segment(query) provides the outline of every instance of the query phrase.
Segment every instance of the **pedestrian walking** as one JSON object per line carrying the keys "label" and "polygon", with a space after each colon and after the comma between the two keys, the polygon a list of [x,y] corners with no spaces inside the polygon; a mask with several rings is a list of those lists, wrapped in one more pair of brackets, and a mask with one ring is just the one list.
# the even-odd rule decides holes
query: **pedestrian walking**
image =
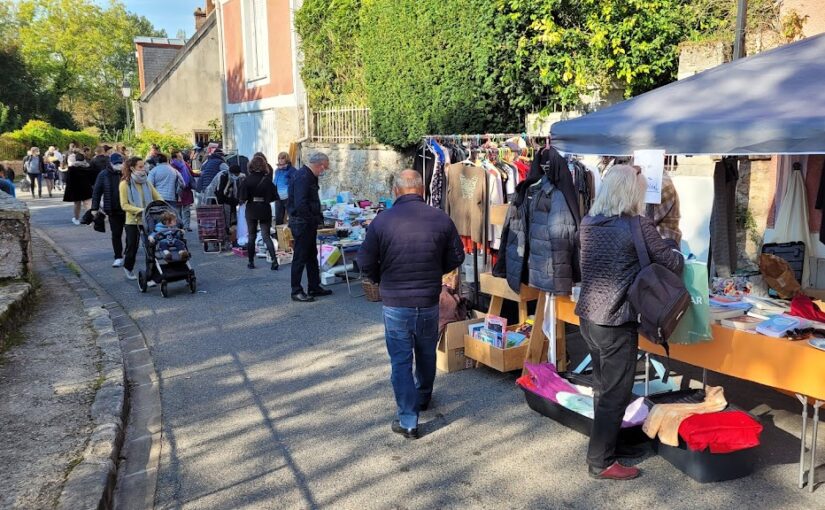
{"label": "pedestrian walking", "polygon": [[288,152],[281,152],[278,156],[277,166],[274,178],[274,182],[278,192],[278,198],[275,202],[275,221],[276,225],[280,225],[284,224],[287,207],[287,202],[289,194],[289,183],[297,170],[292,164]]}
{"label": "pedestrian walking", "polygon": [[[639,468],[622,466],[617,459],[640,456],[643,452],[617,443],[624,412],[631,399],[638,349],[638,327],[635,314],[627,297],[628,291],[641,269],[631,229],[632,225],[644,211],[646,181],[639,168],[626,165],[615,165],[606,175],[588,216],[583,219],[579,230],[581,247],[581,293],[575,310],[581,321],[581,332],[593,361],[594,419],[586,460],[590,476],[599,479],[625,480],[635,478],[640,474]],[[652,221],[641,217],[641,232],[652,262],[660,264],[677,273],[681,273],[684,261],[682,256],[674,249],[675,243],[662,239]]]}
{"label": "pedestrian walking", "polygon": [[[289,226],[294,239],[293,258],[291,270],[291,300],[302,302],[311,302],[317,297],[331,295],[332,291],[321,286],[316,239],[318,226],[323,223],[319,193],[319,178],[329,167],[329,157],[320,152],[310,155],[307,164],[297,171],[289,185],[289,197],[288,202]],[[305,269],[307,276],[307,292],[303,291],[302,280]]]}
{"label": "pedestrian walking", "polygon": [[464,249],[455,224],[442,210],[428,206],[424,201],[424,184],[421,175],[413,170],[404,170],[395,178],[394,187],[395,201],[392,208],[378,215],[369,226],[365,240],[357,256],[359,266],[366,276],[379,283],[383,306],[386,344],[392,367],[391,380],[397,406],[397,416],[391,426],[392,431],[411,439],[419,438],[418,424],[419,412],[428,408],[432,395],[436,366],[436,348],[438,340],[439,302],[443,275],[459,267],[464,259]]}
{"label": "pedestrian walking", "polygon": [[94,215],[98,214],[101,207],[107,216],[111,233],[111,241],[114,254],[114,260],[111,266],[116,268],[124,265],[123,237],[126,218],[126,214],[121,206],[119,188],[124,164],[122,156],[118,153],[113,153],[110,157],[110,165],[98,175],[94,187],[91,208]]}
{"label": "pedestrian walking", "polygon": [[222,165],[226,165],[223,152],[219,147],[211,154],[208,157],[201,167],[197,190],[200,194],[205,192],[214,179],[222,169]]}
{"label": "pedestrian walking", "polygon": [[150,202],[163,199],[155,188],[149,183],[144,161],[137,157],[131,157],[124,166],[119,187],[119,197],[121,206],[126,214],[125,226],[126,242],[123,267],[128,280],[137,280],[134,269],[139,243],[139,231],[138,226],[142,219],[143,211]]}
{"label": "pedestrian walking", "polygon": [[74,153],[69,155],[68,160],[67,182],[63,198],[63,202],[71,202],[74,204],[72,221],[75,225],[80,225],[80,214],[83,207],[89,207],[94,183],[92,179],[93,173],[83,153]]}
{"label": "pedestrian walking", "polygon": [[32,198],[35,198],[35,182],[37,185],[37,196],[42,198],[42,193],[43,175],[45,172],[45,163],[38,147],[32,147],[23,161],[25,171],[28,177],[30,182]]}
{"label": "pedestrian walking", "polygon": [[249,175],[241,181],[239,201],[245,204],[245,219],[247,223],[248,237],[249,241],[247,247],[249,269],[255,269],[256,239],[259,225],[262,237],[267,248],[269,257],[271,261],[271,270],[278,270],[279,266],[270,230],[272,219],[271,203],[278,198],[277,190],[274,184],[265,158],[255,155],[248,165]]}
{"label": "pedestrian walking", "polygon": [[8,194],[13,197],[16,197],[16,189],[14,184],[12,180],[8,178],[8,173],[7,168],[0,164],[0,190]]}
{"label": "pedestrian walking", "polygon": [[179,193],[180,211],[180,217],[186,231],[191,232],[191,209],[194,202],[194,194],[193,190],[194,184],[194,180],[190,168],[186,162],[181,151],[172,150],[170,164],[180,174],[183,186]]}
{"label": "pedestrian walking", "polygon": [[157,191],[164,200],[175,208],[179,218],[180,216],[179,194],[183,186],[183,179],[179,172],[170,165],[167,156],[162,153],[158,153],[155,157],[156,165],[148,172],[148,181]]}
{"label": "pedestrian walking", "polygon": [[58,179],[58,170],[59,160],[53,151],[48,151],[44,159],[45,162],[43,176],[46,185],[49,198],[52,198],[56,180]]}

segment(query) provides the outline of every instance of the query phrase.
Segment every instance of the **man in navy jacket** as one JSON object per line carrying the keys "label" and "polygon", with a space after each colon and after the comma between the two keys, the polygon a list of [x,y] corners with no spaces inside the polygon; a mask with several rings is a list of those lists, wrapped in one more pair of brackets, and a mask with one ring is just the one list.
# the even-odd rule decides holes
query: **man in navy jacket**
{"label": "man in navy jacket", "polygon": [[391,208],[377,216],[370,226],[357,258],[358,263],[365,275],[379,283],[383,305],[386,343],[392,366],[391,379],[398,408],[397,418],[392,424],[392,431],[413,439],[418,438],[418,413],[428,407],[431,397],[436,367],[436,349],[438,338],[439,300],[442,276],[458,267],[464,260],[463,247],[456,228],[449,216],[439,209],[428,206],[423,200],[424,186],[421,175],[413,170],[403,170],[395,180],[394,191],[397,199]]}

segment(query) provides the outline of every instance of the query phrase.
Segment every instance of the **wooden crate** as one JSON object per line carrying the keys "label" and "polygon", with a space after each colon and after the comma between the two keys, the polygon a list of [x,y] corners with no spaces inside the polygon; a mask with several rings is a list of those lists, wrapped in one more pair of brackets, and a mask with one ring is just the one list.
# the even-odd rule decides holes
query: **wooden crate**
{"label": "wooden crate", "polygon": [[[522,369],[529,349],[529,342],[526,342],[519,346],[505,349],[500,349],[480,340],[476,339],[469,335],[465,335],[464,340],[464,355],[468,358],[478,361],[480,363],[502,372],[508,372]],[[546,353],[550,344],[545,338],[543,349],[542,361],[546,361]],[[508,330],[513,331],[520,326],[508,326]]]}

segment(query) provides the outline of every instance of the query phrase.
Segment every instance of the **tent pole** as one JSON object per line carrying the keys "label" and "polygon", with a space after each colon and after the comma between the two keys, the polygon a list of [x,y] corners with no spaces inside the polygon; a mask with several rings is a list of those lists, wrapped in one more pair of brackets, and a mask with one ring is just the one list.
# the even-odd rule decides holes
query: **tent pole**
{"label": "tent pole", "polygon": [[747,24],[747,14],[748,0],[738,0],[736,26],[733,58],[734,60],[746,57],[745,56],[745,39]]}

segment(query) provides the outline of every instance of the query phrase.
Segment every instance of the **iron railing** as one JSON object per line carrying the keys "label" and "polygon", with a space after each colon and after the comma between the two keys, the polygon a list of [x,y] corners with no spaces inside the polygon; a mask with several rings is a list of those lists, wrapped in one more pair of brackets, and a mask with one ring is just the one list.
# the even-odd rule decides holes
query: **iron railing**
{"label": "iron railing", "polygon": [[310,140],[314,142],[329,143],[344,143],[367,144],[375,142],[372,132],[370,108],[343,107],[334,109],[316,110],[311,112]]}

